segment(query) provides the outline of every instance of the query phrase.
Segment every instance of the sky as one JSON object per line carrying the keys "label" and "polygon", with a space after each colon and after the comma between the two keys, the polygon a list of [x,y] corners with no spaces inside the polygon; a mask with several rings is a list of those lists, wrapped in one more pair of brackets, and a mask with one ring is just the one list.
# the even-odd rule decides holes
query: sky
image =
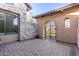
{"label": "sky", "polygon": [[46,12],[60,8],[65,6],[66,5],[70,4],[68,3],[30,3],[32,7],[32,12],[33,16],[35,16]]}

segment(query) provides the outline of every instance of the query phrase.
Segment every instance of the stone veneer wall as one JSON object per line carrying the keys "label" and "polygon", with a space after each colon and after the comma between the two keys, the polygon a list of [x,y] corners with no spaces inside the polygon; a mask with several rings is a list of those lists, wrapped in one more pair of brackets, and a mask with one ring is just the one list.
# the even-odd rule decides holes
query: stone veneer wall
{"label": "stone veneer wall", "polygon": [[35,26],[33,26],[28,23],[27,23],[26,19],[27,21],[26,17],[27,19],[27,6],[25,4],[21,3],[0,3],[0,8],[3,9],[15,12],[16,13],[20,14],[20,40],[22,40],[32,38],[35,36],[35,28],[32,28]]}

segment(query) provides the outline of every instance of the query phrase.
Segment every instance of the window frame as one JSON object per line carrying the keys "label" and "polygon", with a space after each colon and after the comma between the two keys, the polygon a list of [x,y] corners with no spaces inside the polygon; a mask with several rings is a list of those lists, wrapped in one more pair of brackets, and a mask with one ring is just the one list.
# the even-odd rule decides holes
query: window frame
{"label": "window frame", "polygon": [[70,28],[71,26],[71,21],[69,17],[66,17],[64,22],[65,28]]}
{"label": "window frame", "polygon": [[5,17],[4,26],[4,32],[2,33],[0,33],[0,35],[7,35],[14,34],[18,34],[19,33],[19,35],[21,34],[18,32],[20,32],[20,14],[10,11],[6,10],[0,8],[0,12],[6,14],[17,16],[18,20],[17,18],[18,23],[17,27],[18,27],[17,31],[18,31],[17,33],[11,33],[13,32],[7,33],[6,32],[6,19]]}

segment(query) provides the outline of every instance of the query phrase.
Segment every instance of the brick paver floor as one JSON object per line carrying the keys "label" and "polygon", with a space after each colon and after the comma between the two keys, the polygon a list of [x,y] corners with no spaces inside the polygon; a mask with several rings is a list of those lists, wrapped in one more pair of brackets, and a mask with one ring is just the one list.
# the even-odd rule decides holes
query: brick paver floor
{"label": "brick paver floor", "polygon": [[16,42],[9,44],[1,46],[0,47],[0,55],[5,56],[65,56],[74,55],[75,57],[76,53],[78,56],[79,54],[75,52],[79,52],[76,46],[67,45],[62,43],[56,42],[54,40],[46,39],[45,40],[39,39],[30,39],[32,40],[28,40],[17,42]]}

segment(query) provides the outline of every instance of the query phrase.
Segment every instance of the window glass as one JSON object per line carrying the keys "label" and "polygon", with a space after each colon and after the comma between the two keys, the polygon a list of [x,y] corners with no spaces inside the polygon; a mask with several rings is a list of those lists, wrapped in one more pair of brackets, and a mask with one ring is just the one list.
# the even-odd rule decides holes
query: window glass
{"label": "window glass", "polygon": [[13,24],[17,26],[18,24],[18,18],[16,16],[13,21]]}
{"label": "window glass", "polygon": [[13,14],[14,15],[5,13],[0,12],[0,35],[2,33],[6,34],[13,33],[18,33],[18,16]]}
{"label": "window glass", "polygon": [[45,34],[46,38],[51,38],[55,37],[56,29],[56,27],[54,21],[51,21],[46,24],[45,32],[46,30]]}
{"label": "window glass", "polygon": [[5,14],[0,12],[0,33],[4,33],[4,26]]}
{"label": "window glass", "polygon": [[14,15],[11,15],[7,14],[6,17],[6,32],[8,33],[12,33],[10,32],[14,33],[17,33],[18,31],[18,17]]}

